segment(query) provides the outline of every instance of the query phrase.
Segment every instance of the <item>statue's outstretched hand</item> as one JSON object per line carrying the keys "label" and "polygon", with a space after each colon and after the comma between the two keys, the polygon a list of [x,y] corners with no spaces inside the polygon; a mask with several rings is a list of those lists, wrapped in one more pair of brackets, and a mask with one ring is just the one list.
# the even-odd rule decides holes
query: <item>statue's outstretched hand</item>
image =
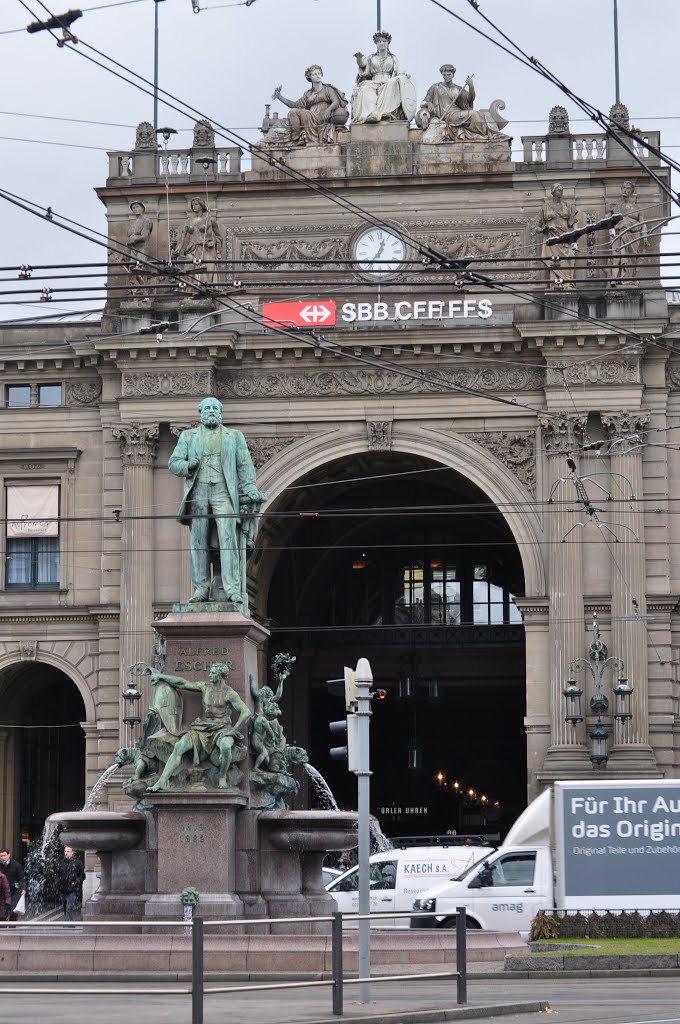
{"label": "statue's outstretched hand", "polygon": [[282,98],[281,97],[282,89],[282,85],[278,85],[275,89],[272,95],[272,99],[274,100]]}

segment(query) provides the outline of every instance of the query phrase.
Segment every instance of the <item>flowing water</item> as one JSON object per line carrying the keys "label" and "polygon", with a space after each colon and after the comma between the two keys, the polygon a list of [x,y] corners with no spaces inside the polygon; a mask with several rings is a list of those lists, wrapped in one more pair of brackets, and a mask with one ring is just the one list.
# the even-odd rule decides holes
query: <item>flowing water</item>
{"label": "flowing water", "polygon": [[[338,804],[330,787],[325,779],[317,769],[309,763],[305,763],[304,767],[308,774],[315,798],[320,809],[339,810]],[[392,841],[383,833],[377,818],[370,817],[370,827],[371,853],[384,852],[393,849]]]}
{"label": "flowing water", "polygon": [[99,795],[111,776],[116,772],[119,766],[116,762],[108,766],[96,782],[93,787],[82,808],[83,811],[94,810],[96,809],[97,802]]}
{"label": "flowing water", "polygon": [[309,777],[316,803],[320,809],[335,810],[339,810],[338,805],[333,793],[325,779],[317,769],[309,763],[305,763],[303,766]]}
{"label": "flowing water", "polygon": [[[32,916],[53,906],[59,902],[58,870],[63,857],[63,847],[59,839],[62,826],[46,820],[41,837],[29,844],[24,866],[28,914]],[[111,764],[102,774],[96,782],[83,806],[82,811],[94,810],[102,790],[117,768],[118,764]]]}

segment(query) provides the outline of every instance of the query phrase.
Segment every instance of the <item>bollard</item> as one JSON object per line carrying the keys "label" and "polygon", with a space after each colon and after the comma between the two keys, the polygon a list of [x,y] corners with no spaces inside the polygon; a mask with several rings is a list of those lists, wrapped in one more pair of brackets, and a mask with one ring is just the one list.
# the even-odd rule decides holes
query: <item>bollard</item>
{"label": "bollard", "polygon": [[204,980],[204,918],[194,916],[192,924],[192,985],[191,989],[192,999],[192,1024],[203,1024]]}
{"label": "bollard", "polygon": [[331,934],[332,944],[332,976],[333,980],[332,993],[332,1011],[335,1016],[343,1016],[343,929],[342,925],[343,917],[342,912],[334,912],[333,917]]}
{"label": "bollard", "polygon": [[457,983],[457,1000],[458,1004],[467,1004],[467,998],[466,953],[466,907],[459,907],[455,909],[457,914],[456,927],[456,957]]}

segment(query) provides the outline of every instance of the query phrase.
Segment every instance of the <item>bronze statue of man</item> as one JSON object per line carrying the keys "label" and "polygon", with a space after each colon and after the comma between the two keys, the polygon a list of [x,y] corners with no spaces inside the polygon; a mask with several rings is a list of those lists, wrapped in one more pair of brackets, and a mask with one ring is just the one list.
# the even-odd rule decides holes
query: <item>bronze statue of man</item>
{"label": "bronze statue of man", "polygon": [[[207,397],[198,406],[201,423],[198,427],[182,431],[168,463],[171,472],[187,479],[177,521],[190,527],[191,535],[190,541],[193,591],[191,602],[205,602],[212,598],[241,604],[245,609],[245,558],[254,541],[255,530],[253,520],[266,496],[257,489],[253,463],[243,434],[239,431],[222,426],[222,404],[216,397]],[[215,571],[211,585],[211,560]],[[219,575],[216,555],[219,549]]]}

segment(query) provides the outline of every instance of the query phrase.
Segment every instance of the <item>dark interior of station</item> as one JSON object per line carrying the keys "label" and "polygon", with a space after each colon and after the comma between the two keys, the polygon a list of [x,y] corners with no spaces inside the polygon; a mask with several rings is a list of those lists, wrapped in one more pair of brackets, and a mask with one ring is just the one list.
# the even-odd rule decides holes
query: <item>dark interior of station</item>
{"label": "dark interior of station", "polygon": [[[512,597],[523,594],[524,582],[519,550],[503,516],[480,490],[457,472],[420,457],[381,452],[336,461],[298,481],[279,506],[280,516],[267,542],[280,549],[269,593],[270,650],[294,653],[298,661],[284,698],[287,736],[308,749],[311,762],[326,778],[340,807],[356,808],[356,780],[344,761],[331,759],[330,748],[346,741],[331,737],[328,722],[345,717],[344,700],[326,685],[363,656],[371,663],[375,689],[385,689],[385,698],[373,702],[371,725],[372,809],[386,835],[504,834],[526,804],[525,657],[523,621]],[[314,806],[314,793],[300,794]]]}

